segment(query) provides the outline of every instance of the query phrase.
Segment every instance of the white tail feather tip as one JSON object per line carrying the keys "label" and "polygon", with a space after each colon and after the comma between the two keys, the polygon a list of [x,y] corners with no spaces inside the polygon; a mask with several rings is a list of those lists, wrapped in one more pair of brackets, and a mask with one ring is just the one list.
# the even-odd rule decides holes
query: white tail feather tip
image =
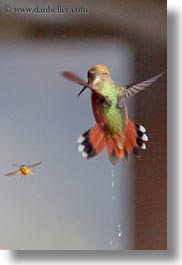
{"label": "white tail feather tip", "polygon": [[143,141],[148,141],[148,136],[145,134],[143,134],[141,138]]}
{"label": "white tail feather tip", "polygon": [[146,132],[146,129],[141,125],[140,124],[139,129],[140,131],[144,133]]}
{"label": "white tail feather tip", "polygon": [[141,149],[145,150],[146,148],[146,144],[144,142],[141,147]]}
{"label": "white tail feather tip", "polygon": [[80,135],[77,140],[77,143],[81,144],[83,142],[85,138],[81,135]]}
{"label": "white tail feather tip", "polygon": [[85,146],[83,145],[79,145],[78,147],[78,151],[81,152],[84,150]]}
{"label": "white tail feather tip", "polygon": [[87,158],[88,154],[87,153],[83,151],[82,153],[82,157]]}

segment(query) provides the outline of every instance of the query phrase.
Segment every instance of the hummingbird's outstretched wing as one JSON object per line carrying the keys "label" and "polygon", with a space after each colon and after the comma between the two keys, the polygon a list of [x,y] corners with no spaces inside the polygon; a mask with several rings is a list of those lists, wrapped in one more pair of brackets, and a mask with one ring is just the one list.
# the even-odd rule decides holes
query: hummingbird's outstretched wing
{"label": "hummingbird's outstretched wing", "polygon": [[80,85],[84,86],[84,89],[87,87],[92,89],[93,88],[80,77],[76,74],[72,72],[66,71],[61,74],[67,79],[71,81]]}
{"label": "hummingbird's outstretched wing", "polygon": [[18,170],[14,171],[13,171],[6,174],[3,176],[14,176],[15,175],[20,171]]}
{"label": "hummingbird's outstretched wing", "polygon": [[88,83],[87,83],[80,77],[76,74],[72,72],[66,71],[61,74],[67,79],[73,82],[83,86],[83,89],[79,92],[78,96],[80,96],[83,91],[87,88],[89,88],[95,93],[96,93],[99,98],[106,102],[109,107],[112,103],[108,98],[102,95],[102,94],[95,90],[93,86],[92,86]]}
{"label": "hummingbird's outstretched wing", "polygon": [[119,97],[118,101],[118,105],[120,105],[120,101],[126,100],[126,99],[135,95],[143,90],[152,84],[160,78],[166,71],[165,71],[161,73],[150,78],[150,79],[137,83],[132,84],[125,87],[125,92]]}
{"label": "hummingbird's outstretched wing", "polygon": [[26,167],[33,168],[41,164],[43,162],[38,162],[40,163],[36,163],[31,165],[26,165],[28,166]]}

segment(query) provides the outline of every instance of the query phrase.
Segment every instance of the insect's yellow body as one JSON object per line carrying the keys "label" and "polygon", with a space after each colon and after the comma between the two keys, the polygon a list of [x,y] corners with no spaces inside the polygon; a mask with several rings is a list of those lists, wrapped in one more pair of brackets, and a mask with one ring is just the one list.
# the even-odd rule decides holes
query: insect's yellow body
{"label": "insect's yellow body", "polygon": [[27,175],[31,174],[32,175],[33,174],[29,167],[25,166],[21,166],[23,167],[19,167],[21,168],[19,169],[20,175]]}

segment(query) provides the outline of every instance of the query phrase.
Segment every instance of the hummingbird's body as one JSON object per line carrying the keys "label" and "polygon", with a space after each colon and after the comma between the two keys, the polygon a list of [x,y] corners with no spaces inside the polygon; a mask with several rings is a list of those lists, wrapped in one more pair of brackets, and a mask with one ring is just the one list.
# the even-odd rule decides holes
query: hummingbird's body
{"label": "hummingbird's body", "polygon": [[127,111],[126,106],[127,105],[123,104],[123,108],[118,107],[117,103],[118,93],[119,95],[119,90],[114,83],[109,80],[104,80],[99,82],[99,83],[95,85],[96,89],[99,89],[103,95],[107,95],[108,98],[112,103],[110,107],[109,108],[107,104],[102,103],[94,92],[91,92],[91,97],[92,105],[94,116],[98,124],[100,124],[103,129],[105,130],[106,134],[110,135],[115,136],[115,134],[122,134],[125,127],[125,125],[127,117]]}
{"label": "hummingbird's body", "polygon": [[135,156],[140,157],[140,149],[146,149],[146,145],[145,143],[148,139],[145,128],[143,126],[136,124],[129,120],[125,101],[128,97],[132,96],[151,84],[159,78],[163,74],[160,74],[140,83],[129,86],[118,86],[113,82],[108,67],[99,63],[89,69],[88,74],[88,83],[85,83],[81,78],[70,72],[64,72],[64,76],[70,80],[78,83],[84,86],[81,92],[87,87],[91,89],[91,99],[93,112],[96,122],[94,126],[79,137],[78,140],[79,145],[78,149],[82,154],[83,157],[89,158],[93,157],[102,151],[107,145],[108,156],[112,164],[116,164],[119,158],[120,157],[127,161],[129,151],[133,153]]}
{"label": "hummingbird's body", "polygon": [[[124,152],[123,153],[124,133],[127,121],[127,109],[125,104],[124,103],[122,108],[117,107],[117,99],[119,91],[118,90],[114,83],[109,81],[110,80],[104,80],[99,82],[95,87],[99,87],[99,91],[103,91],[101,92],[108,97],[108,98],[112,103],[110,107],[106,104],[102,103],[95,93],[91,91],[91,99],[93,112],[95,119],[97,123],[102,129],[103,130],[106,143],[113,145],[114,143],[116,151],[118,155],[119,156],[123,156]],[[111,161],[114,165],[115,163],[112,157]],[[108,148],[108,156],[110,152]],[[108,147],[109,149],[109,144]],[[117,161],[117,156],[116,159]]]}

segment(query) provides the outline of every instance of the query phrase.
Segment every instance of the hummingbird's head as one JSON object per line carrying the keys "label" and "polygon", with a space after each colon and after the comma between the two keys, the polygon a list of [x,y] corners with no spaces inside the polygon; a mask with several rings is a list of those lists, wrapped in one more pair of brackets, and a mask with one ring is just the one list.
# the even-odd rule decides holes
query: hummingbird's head
{"label": "hummingbird's head", "polygon": [[92,85],[94,85],[98,82],[99,82],[105,77],[110,77],[110,72],[107,66],[102,64],[96,64],[92,66],[89,70],[87,74],[88,76],[88,83]]}

